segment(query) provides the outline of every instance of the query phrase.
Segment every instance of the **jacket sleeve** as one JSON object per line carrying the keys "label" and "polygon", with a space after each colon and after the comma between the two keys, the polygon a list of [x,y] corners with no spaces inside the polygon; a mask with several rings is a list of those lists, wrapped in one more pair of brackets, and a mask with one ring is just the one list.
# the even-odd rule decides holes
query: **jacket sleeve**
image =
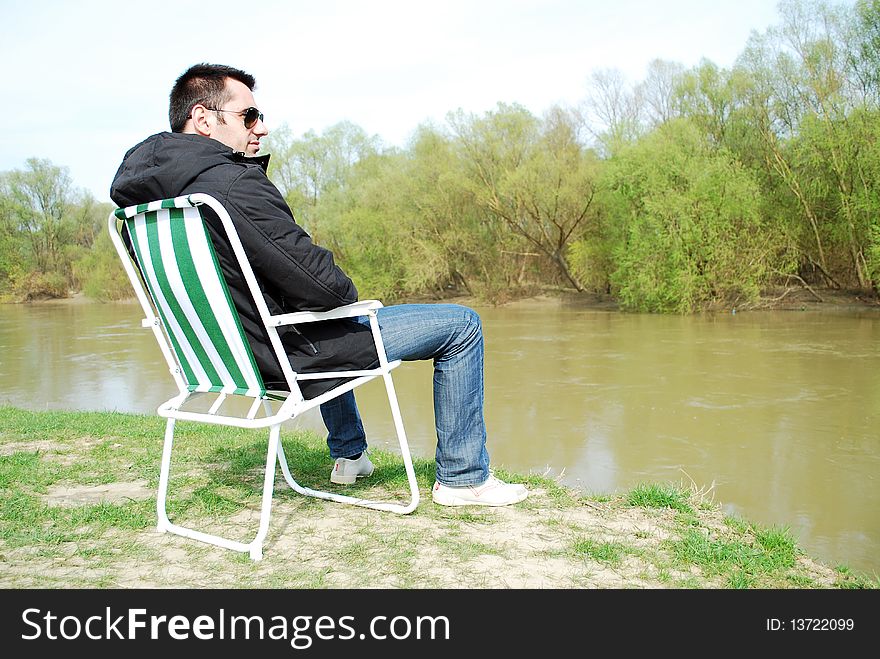
{"label": "jacket sleeve", "polygon": [[357,301],[358,293],[352,281],[335,263],[332,252],[313,243],[309,234],[296,223],[288,206],[278,190],[259,167],[246,167],[230,186],[227,198],[229,211],[257,278],[284,298],[284,306],[289,310],[324,311]]}

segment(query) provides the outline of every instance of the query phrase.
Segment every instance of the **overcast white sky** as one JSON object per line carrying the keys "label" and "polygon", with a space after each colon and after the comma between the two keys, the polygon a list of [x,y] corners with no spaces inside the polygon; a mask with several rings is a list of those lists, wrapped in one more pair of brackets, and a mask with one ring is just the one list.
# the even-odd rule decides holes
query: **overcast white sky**
{"label": "overcast white sky", "polygon": [[584,100],[591,72],[616,67],[634,82],[644,79],[648,62],[657,57],[692,67],[704,57],[723,67],[731,67],[753,30],[761,32],[778,22],[777,0],[366,0],[253,0],[162,0],[122,1],[0,0],[0,63],[4,73],[0,96],[5,136],[0,147],[0,171],[22,168],[27,157],[35,156],[69,168],[75,186],[90,190],[98,200],[109,201],[109,185],[125,150],[152,133],[167,130],[167,96],[174,79],[193,63],[204,61],[227,64],[244,69],[257,77],[256,98],[270,129],[286,122],[297,136],[311,129],[318,132],[346,118],[391,145],[404,146],[413,129],[428,119],[442,123],[447,112],[459,108],[480,114],[503,102],[519,102],[538,115],[556,103],[574,105]]}

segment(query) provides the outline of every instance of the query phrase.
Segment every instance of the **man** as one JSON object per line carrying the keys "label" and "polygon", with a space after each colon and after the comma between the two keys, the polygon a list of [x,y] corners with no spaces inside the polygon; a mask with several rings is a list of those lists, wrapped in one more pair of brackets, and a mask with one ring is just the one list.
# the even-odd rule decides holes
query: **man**
{"label": "man", "polygon": [[[253,96],[254,77],[233,67],[198,63],[179,77],[170,94],[169,118],[172,132],[153,135],[127,152],[112,184],[111,197],[120,207],[199,192],[215,196],[229,212],[262,289],[270,314],[328,310],[358,300],[352,281],[335,264],[332,253],[314,244],[308,234],[296,224],[289,208],[266,174],[269,156],[256,157],[262,138],[269,134]],[[479,317],[472,310],[455,304],[396,305],[379,309],[378,318],[389,360],[434,360],[434,415],[437,429],[436,478],[432,493],[434,502],[443,505],[508,505],[524,500],[528,493],[524,486],[504,483],[490,473],[483,413],[483,338]],[[281,338],[295,372],[373,368],[378,360],[368,327],[355,319],[317,323],[303,330],[288,328]],[[335,460],[330,481],[346,485],[372,473],[364,430],[352,391],[321,406],[331,455]],[[205,222],[259,368],[267,386],[284,386],[284,378],[220,222],[208,211]],[[323,383],[305,380],[302,391],[308,398],[320,394]]]}

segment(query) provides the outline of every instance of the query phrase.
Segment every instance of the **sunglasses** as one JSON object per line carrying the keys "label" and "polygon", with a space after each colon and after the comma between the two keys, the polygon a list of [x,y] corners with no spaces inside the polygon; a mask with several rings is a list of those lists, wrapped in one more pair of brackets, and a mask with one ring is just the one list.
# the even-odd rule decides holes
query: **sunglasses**
{"label": "sunglasses", "polygon": [[264,115],[255,107],[250,107],[242,111],[227,110],[204,107],[209,110],[217,112],[228,112],[237,114],[243,116],[244,126],[245,128],[250,129],[256,124],[257,120],[264,121]]}

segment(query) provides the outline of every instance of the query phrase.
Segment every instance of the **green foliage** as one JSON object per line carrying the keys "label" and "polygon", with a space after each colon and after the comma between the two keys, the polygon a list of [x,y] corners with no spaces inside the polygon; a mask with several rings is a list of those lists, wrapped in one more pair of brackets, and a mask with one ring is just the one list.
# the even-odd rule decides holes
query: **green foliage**
{"label": "green foliage", "polygon": [[[0,173],[0,296],[17,301],[64,297],[75,291],[90,287],[93,274],[89,266],[96,257],[92,250],[96,240],[107,232],[103,224],[110,210],[109,204],[99,204],[88,194],[74,189],[67,170],[48,161],[31,158],[27,161],[25,169]],[[110,285],[108,279],[101,286]]]}
{"label": "green foliage", "polygon": [[683,513],[693,513],[693,509],[689,503],[688,493],[670,485],[640,484],[626,495],[625,500],[628,505],[649,508],[670,508]]}
{"label": "green foliage", "polygon": [[598,237],[586,236],[577,241],[573,241],[567,250],[566,259],[571,265],[572,273],[583,285],[587,289],[602,292],[610,292],[610,277],[613,270],[614,261],[612,248],[614,243],[609,237],[600,233]]}
{"label": "green foliage", "polygon": [[333,250],[340,264],[355,282],[362,297],[391,300],[416,288],[409,267],[413,253],[411,220],[401,206],[401,162],[393,153],[368,158],[355,164],[344,189],[325,194],[315,211],[315,218],[320,229],[315,238]]}
{"label": "green foliage", "polygon": [[132,288],[127,276],[124,271],[118,255],[110,239],[109,233],[105,230],[97,235],[90,251],[79,257],[73,264],[73,271],[78,281],[82,282],[82,292],[90,298],[101,301],[108,301],[125,299],[132,296]]}
{"label": "green foliage", "polygon": [[559,108],[552,108],[541,122],[522,107],[499,104],[498,109],[480,118],[457,113],[450,116],[469,191],[478,207],[502,223],[505,231],[522,243],[521,251],[527,249],[555,271],[565,284],[583,290],[566,257],[571,244],[580,238],[595,221],[596,214],[593,205],[599,160],[581,142],[581,120],[575,113]]}
{"label": "green foliage", "polygon": [[880,221],[876,221],[870,226],[869,233],[869,240],[867,254],[867,263],[869,275],[874,282],[880,281]]}
{"label": "green foliage", "polygon": [[880,100],[880,0],[857,0],[855,9],[852,50],[849,56],[849,61],[855,70],[858,78],[862,81],[866,90],[871,96],[874,101]]}
{"label": "green foliage", "polygon": [[316,207],[323,196],[346,186],[353,167],[361,160],[379,152],[379,141],[377,137],[369,137],[362,128],[344,120],[329,128],[321,136],[310,130],[301,139],[295,139],[286,123],[267,137],[265,146],[274,155],[270,162],[269,175],[281,191],[299,223],[308,230],[313,232],[317,230],[315,223]]}
{"label": "green foliage", "polygon": [[799,550],[786,529],[761,530],[753,527],[755,536],[753,541],[737,537],[708,537],[697,529],[686,530],[681,538],[670,543],[674,556],[681,561],[699,566],[707,575],[726,575],[727,587],[736,588],[752,588],[756,581],[771,575],[784,575],[795,566]]}
{"label": "green foliage", "polygon": [[616,246],[614,257],[616,268],[611,278],[622,305],[633,310],[685,313],[719,302],[734,303],[755,300],[767,279],[773,242],[772,235],[762,222],[759,213],[760,191],[752,176],[723,149],[713,148],[688,120],[675,120],[662,126],[608,163],[607,184],[625,203],[617,220],[623,229],[621,242]]}
{"label": "green foliage", "polygon": [[67,297],[70,291],[67,278],[61,272],[45,272],[38,270],[30,270],[17,266],[13,266],[8,273],[4,288],[7,295],[16,301],[22,302],[50,298],[60,298]]}
{"label": "green foliage", "polygon": [[627,547],[621,543],[617,542],[601,542],[588,538],[577,538],[572,545],[572,551],[577,555],[602,563],[619,564],[622,558],[627,552]]}
{"label": "green foliage", "polygon": [[61,256],[62,246],[72,238],[74,228],[70,219],[70,208],[73,202],[72,184],[67,169],[52,165],[48,160],[32,158],[27,161],[25,170],[17,170],[4,174],[2,182],[2,192],[5,199],[4,210],[8,215],[6,223],[26,238],[29,249],[28,255],[36,270],[45,273],[58,270],[64,266]]}
{"label": "green foliage", "polygon": [[[548,288],[603,291],[615,295],[623,307],[634,310],[685,313],[722,305],[755,305],[762,288],[795,282],[877,291],[880,263],[880,1],[858,0],[852,7],[832,6],[810,0],[785,0],[779,4],[779,24],[750,38],[734,67],[725,70],[706,60],[689,70],[673,62],[651,61],[645,81],[632,85],[616,70],[594,72],[587,97],[578,109],[554,107],[539,117],[520,105],[501,103],[484,115],[450,112],[445,126],[420,125],[405,149],[390,149],[350,121],[295,137],[286,125],[274,131],[264,145],[273,154],[269,172],[299,222],[319,244],[329,247],[364,296],[390,300],[463,293],[496,302]],[[0,300],[26,300],[81,291],[100,300],[129,295],[127,282],[106,239],[104,221],[109,210],[75,189],[65,168],[32,158],[23,169],[0,174]]]}

